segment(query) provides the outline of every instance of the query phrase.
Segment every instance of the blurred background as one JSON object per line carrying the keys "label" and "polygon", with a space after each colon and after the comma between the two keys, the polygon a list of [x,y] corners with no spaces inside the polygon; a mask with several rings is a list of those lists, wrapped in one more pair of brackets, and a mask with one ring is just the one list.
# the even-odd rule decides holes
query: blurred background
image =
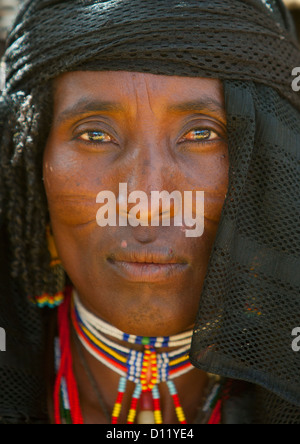
{"label": "blurred background", "polygon": [[284,0],[284,2],[291,11],[294,19],[298,35],[299,42],[300,40],[300,0]]}
{"label": "blurred background", "polygon": [[[5,44],[5,40],[7,33],[22,2],[22,0],[0,0],[0,57],[4,50]],[[292,13],[296,26],[298,32],[299,40],[300,42],[300,0],[284,0],[284,3],[288,6]]]}
{"label": "blurred background", "polygon": [[0,56],[4,51],[4,42],[8,31],[14,19],[15,15],[16,14],[21,3],[21,0],[0,0]]}

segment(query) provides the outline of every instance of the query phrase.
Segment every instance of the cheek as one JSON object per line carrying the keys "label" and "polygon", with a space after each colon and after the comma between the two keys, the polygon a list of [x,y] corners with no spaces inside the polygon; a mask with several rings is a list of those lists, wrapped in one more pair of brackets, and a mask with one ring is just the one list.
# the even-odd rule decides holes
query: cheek
{"label": "cheek", "polygon": [[96,202],[96,197],[103,185],[101,179],[102,175],[101,168],[97,168],[97,175],[95,168],[91,168],[92,162],[87,163],[75,152],[62,144],[54,143],[50,140],[46,147],[43,163],[43,172],[45,188],[51,219],[66,225],[83,225],[92,222],[96,222],[96,214],[99,206]]}
{"label": "cheek", "polygon": [[208,185],[206,195],[206,208],[207,216],[214,222],[218,223],[220,218],[225,199],[227,194],[229,181],[229,164],[227,156],[222,156],[217,158],[210,166],[207,171],[209,175],[208,181]]}
{"label": "cheek", "polygon": [[227,154],[218,153],[199,157],[195,157],[194,161],[190,163],[188,170],[185,171],[186,189],[204,191],[204,211],[206,223],[206,228],[217,227],[221,214],[228,189],[229,178],[229,163]]}

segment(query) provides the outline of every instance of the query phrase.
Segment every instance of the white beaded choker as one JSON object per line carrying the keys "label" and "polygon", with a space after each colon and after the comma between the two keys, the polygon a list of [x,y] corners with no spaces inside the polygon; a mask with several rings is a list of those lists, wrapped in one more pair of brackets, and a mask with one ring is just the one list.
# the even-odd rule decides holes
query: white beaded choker
{"label": "white beaded choker", "polygon": [[193,333],[193,329],[170,337],[147,337],[126,334],[115,327],[102,320],[86,309],[81,302],[75,290],[73,294],[75,308],[82,322],[94,335],[96,337],[101,340],[103,339],[103,334],[128,343],[142,345],[149,345],[156,348],[161,348],[166,347],[170,348],[177,347],[185,347],[191,345],[191,340]]}

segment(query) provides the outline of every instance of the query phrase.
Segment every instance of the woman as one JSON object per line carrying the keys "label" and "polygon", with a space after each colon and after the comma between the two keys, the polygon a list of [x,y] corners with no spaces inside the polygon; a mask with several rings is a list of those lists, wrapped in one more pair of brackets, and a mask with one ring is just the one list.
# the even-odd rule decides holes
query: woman
{"label": "woman", "polygon": [[[3,228],[1,311],[1,326],[7,332],[7,351],[0,355],[6,383],[1,385],[1,414],[3,421],[67,423],[194,423],[299,422],[300,386],[294,376],[299,369],[297,356],[292,347],[292,330],[297,327],[299,303],[299,185],[299,97],[292,89],[291,69],[300,65],[299,49],[292,35],[291,21],[281,2],[242,1],[160,1],[152,5],[143,1],[29,1],[23,6],[10,36],[5,57],[7,77],[1,104],[1,213]],[[191,192],[200,199],[178,207],[174,199],[153,209],[152,193],[159,191],[184,198]],[[190,230],[204,216],[204,231],[193,237]],[[180,221],[178,208],[190,216]],[[102,199],[104,191],[111,200]]]}

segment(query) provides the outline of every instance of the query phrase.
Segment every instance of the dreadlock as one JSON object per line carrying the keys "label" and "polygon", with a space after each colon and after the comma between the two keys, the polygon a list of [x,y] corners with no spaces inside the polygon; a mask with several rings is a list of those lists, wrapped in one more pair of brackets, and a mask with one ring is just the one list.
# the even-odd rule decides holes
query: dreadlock
{"label": "dreadlock", "polygon": [[[23,92],[18,92],[9,96],[9,115],[1,115],[2,130],[0,176],[1,180],[0,195],[0,207],[6,218],[10,243],[10,249],[13,253],[11,269],[13,278],[21,279],[23,286],[26,295],[33,299],[37,296],[46,293],[54,295],[63,290],[65,283],[65,275],[61,265],[50,266],[51,257],[47,245],[46,228],[49,223],[49,218],[42,174],[43,151],[50,129],[50,123],[52,119],[52,89],[51,82],[42,88],[36,88],[27,95]],[[1,100],[8,100],[6,96]]]}

